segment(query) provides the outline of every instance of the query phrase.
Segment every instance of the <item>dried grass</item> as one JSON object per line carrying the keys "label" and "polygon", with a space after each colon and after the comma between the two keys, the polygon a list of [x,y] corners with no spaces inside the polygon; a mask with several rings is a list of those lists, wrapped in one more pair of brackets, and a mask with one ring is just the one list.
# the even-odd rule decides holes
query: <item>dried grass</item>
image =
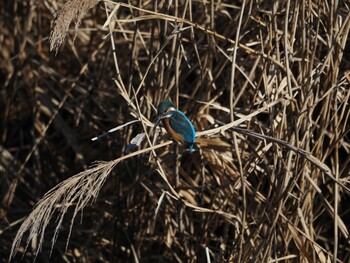
{"label": "dried grass", "polygon": [[82,20],[89,10],[97,5],[101,0],[70,0],[63,5],[54,15],[55,15],[52,25],[50,36],[50,50],[57,53],[60,46],[61,46],[65,39],[71,23],[74,22],[75,24],[75,28],[76,32],[75,36],[76,38],[77,31]]}
{"label": "dried grass", "polygon": [[[16,23],[6,23],[0,19],[7,39],[0,38],[4,87],[0,101],[2,125],[1,134],[0,171],[3,175],[0,235],[1,256],[4,260],[49,261],[164,262],[350,262],[349,242],[350,147],[349,132],[350,62],[349,49],[350,11],[346,2],[298,1],[243,1],[240,7],[229,1],[145,1],[115,2],[106,0],[94,8],[99,1],[67,1],[53,18],[48,16],[58,9],[56,1],[34,4],[30,0],[1,6],[1,13],[13,11]],[[171,98],[192,120],[197,130],[197,151],[192,154],[172,142],[164,131],[152,132],[155,108],[164,98]],[[113,133],[91,143],[91,138],[117,125]],[[65,41],[64,47],[56,58],[50,51],[48,43],[43,41],[50,33],[50,50],[57,51]],[[75,23],[75,38],[68,34],[71,22]],[[18,48],[11,50],[9,43],[18,41]],[[81,224],[74,224],[76,216],[81,213]],[[18,4],[23,9],[21,17],[17,12]],[[94,160],[107,160],[89,166]],[[124,155],[125,149],[135,151]],[[53,19],[53,27],[46,26]]]}

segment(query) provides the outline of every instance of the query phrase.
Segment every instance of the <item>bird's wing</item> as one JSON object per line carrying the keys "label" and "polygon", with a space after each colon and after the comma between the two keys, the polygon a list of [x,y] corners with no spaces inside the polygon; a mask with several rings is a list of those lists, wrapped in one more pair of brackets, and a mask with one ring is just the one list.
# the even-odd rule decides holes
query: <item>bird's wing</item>
{"label": "bird's wing", "polygon": [[180,134],[184,136],[184,141],[188,143],[193,143],[195,139],[195,130],[192,123],[190,121],[181,111],[177,110],[172,114],[172,115],[170,119],[169,119],[171,127],[175,132]]}

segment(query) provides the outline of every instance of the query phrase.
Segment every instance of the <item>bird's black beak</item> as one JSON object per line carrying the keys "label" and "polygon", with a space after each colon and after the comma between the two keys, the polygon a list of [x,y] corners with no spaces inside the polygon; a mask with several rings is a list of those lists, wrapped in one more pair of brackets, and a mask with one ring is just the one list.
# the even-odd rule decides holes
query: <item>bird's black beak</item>
{"label": "bird's black beak", "polygon": [[154,125],[153,130],[155,130],[159,123],[164,117],[162,115],[158,115],[156,121]]}

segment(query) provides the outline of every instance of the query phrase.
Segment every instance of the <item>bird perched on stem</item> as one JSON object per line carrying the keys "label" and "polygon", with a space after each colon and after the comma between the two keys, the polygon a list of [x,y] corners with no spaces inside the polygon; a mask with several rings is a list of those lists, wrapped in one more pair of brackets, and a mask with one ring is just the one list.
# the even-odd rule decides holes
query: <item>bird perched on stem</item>
{"label": "bird perched on stem", "polygon": [[163,120],[165,128],[172,138],[178,142],[185,143],[189,144],[189,148],[192,153],[193,149],[196,133],[193,125],[190,120],[186,117],[184,113],[178,110],[176,110],[172,102],[168,100],[164,100],[163,102],[159,104],[158,109],[158,117],[155,123],[154,128],[155,129],[159,123],[159,122]]}

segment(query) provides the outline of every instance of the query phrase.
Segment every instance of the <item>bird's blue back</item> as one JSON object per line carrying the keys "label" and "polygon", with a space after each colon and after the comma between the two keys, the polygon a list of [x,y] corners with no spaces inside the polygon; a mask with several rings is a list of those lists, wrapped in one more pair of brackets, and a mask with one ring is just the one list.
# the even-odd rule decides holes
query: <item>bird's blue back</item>
{"label": "bird's blue back", "polygon": [[181,135],[184,139],[185,142],[192,144],[195,140],[196,133],[192,123],[190,121],[181,111],[177,110],[175,110],[169,120],[171,128],[177,133]]}

